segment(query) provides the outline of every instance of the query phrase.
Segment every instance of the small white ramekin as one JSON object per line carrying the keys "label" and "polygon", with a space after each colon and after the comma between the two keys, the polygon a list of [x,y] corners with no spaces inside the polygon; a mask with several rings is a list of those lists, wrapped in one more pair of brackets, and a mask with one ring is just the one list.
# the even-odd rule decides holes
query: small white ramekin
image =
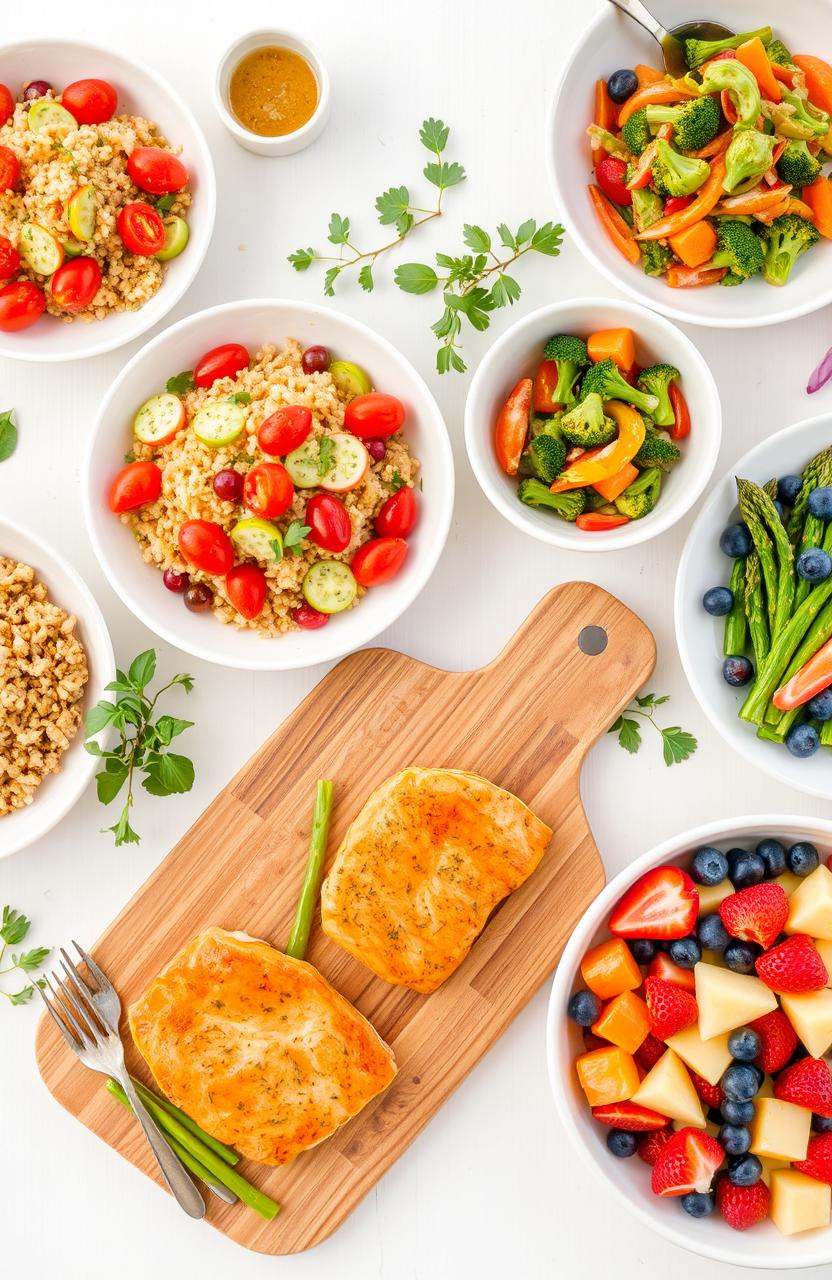
{"label": "small white ramekin", "polygon": [[[330,82],[326,68],[317,51],[309,42],[293,33],[279,29],[263,28],[251,32],[237,39],[226,51],[219,63],[214,83],[214,95],[215,105],[221,120],[235,141],[253,153],[265,156],[282,156],[292,154],[305,148],[317,139],[327,123],[330,107]],[[318,83],[318,103],[312,116],[302,127],[288,134],[272,137],[263,136],[246,129],[232,113],[229,102],[229,86],[232,73],[241,60],[256,49],[269,46],[286,48],[301,55],[310,65]]]}

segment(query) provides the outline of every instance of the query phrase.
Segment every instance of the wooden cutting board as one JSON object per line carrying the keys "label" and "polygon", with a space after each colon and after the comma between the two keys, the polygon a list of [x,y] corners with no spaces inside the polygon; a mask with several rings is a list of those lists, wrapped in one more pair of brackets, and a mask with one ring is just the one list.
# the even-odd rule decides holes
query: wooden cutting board
{"label": "wooden cutting board", "polygon": [[[242,1162],[239,1169],[283,1204],[282,1212],[269,1224],[241,1205],[227,1206],[208,1195],[208,1221],[237,1242],[265,1254],[303,1251],[328,1237],[401,1154],[553,970],[573,925],[604,883],[604,871],[579,798],[579,774],[586,752],[648,678],[656,660],[653,637],[645,625],[617,599],[589,583],[558,586],[542,600],[497,659],[478,671],[442,672],[396,652],[376,648],[357,652],[333,668],[202,814],[92,949],[128,1005],[185,942],[208,924],[246,932],[282,946],[287,938],[306,858],[315,780],[327,776],[336,784],[329,858],[373,787],[407,764],[474,770],[515,793],[555,830],[550,846],[534,875],[496,910],[465,962],[438,991],[426,997],[385,983],[314,928],[308,959],[369,1018],[394,1049],[400,1072],[390,1088],[333,1137],[279,1170]],[[36,1054],[42,1077],[60,1103],[121,1154],[159,1181],[139,1128],[106,1093],[102,1078],[79,1065],[45,1015],[38,1027]],[[585,627],[602,628],[607,646],[595,657],[581,651],[578,639]],[[151,1083],[146,1068],[130,1045],[129,1069]]]}

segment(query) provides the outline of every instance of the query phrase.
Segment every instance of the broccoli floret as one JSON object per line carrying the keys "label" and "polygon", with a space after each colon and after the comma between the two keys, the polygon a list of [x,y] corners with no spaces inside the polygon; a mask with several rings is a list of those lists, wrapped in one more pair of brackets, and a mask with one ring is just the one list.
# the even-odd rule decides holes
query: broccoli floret
{"label": "broccoli floret", "polygon": [[655,424],[661,427],[673,426],[675,419],[669,396],[669,387],[672,382],[680,377],[679,369],[666,363],[659,363],[642,369],[637,379],[637,385],[641,390],[657,397],[658,403],[652,413]]}
{"label": "broccoli floret", "polygon": [[663,275],[674,260],[674,255],[671,249],[659,241],[647,241],[639,243],[643,270],[647,275],[657,277]]}
{"label": "broccoli floret", "polygon": [[784,182],[800,188],[810,184],[820,175],[822,166],[819,160],[809,151],[806,140],[802,139],[793,139],[787,143],[776,165],[777,176]]}
{"label": "broccoli floret", "polygon": [[566,460],[566,449],[562,441],[551,435],[541,434],[534,438],[521,456],[520,467],[524,474],[529,474],[548,484],[552,483],[563,468]]}
{"label": "broccoli floret", "polygon": [[686,101],[676,105],[648,105],[645,109],[647,121],[652,127],[671,122],[673,126],[675,144],[684,150],[698,150],[712,140],[719,130],[722,120],[722,115],[718,101],[713,97],[705,96]]}
{"label": "broccoli floret", "polygon": [[590,393],[575,407],[561,419],[560,428],[563,439],[569,444],[584,448],[592,448],[609,443],[617,434],[617,427],[613,420],[605,416],[601,397],[596,393]]}
{"label": "broccoli floret", "polygon": [[763,113],[772,123],[777,134],[785,138],[808,140],[825,137],[830,125],[830,118],[828,114],[817,109],[804,97],[783,87],[782,92],[782,101],[778,103],[765,102],[762,106]]}
{"label": "broccoli floret", "polygon": [[761,242],[749,225],[732,217],[717,221],[717,248],[714,256],[707,265],[707,269],[724,267],[728,269],[728,275],[720,283],[737,284],[762,271],[764,255]]}
{"label": "broccoli floret", "polygon": [[735,59],[711,62],[705,72],[699,89],[703,94],[718,93],[727,90],[737,116],[734,126],[735,131],[754,128],[761,111],[761,95],[754,75],[744,64]]}
{"label": "broccoli floret", "polygon": [[640,519],[647,515],[655,506],[660,494],[663,474],[659,467],[652,467],[640,473],[639,477],[620,494],[614,504],[619,514],[624,515],[631,519]]}
{"label": "broccoli floret", "polygon": [[631,114],[621,129],[621,137],[631,154],[639,156],[651,141],[653,136],[647,118],[645,107]]}
{"label": "broccoli floret", "polygon": [[794,214],[782,214],[761,231],[764,253],[763,276],[769,284],[781,286],[787,282],[798,257],[818,241],[819,233],[812,223]]}
{"label": "broccoli floret", "polygon": [[640,468],[658,467],[664,470],[669,468],[681,458],[681,451],[673,442],[662,435],[647,433],[641,447],[632,460],[635,465]]}
{"label": "broccoli floret", "polygon": [[561,440],[560,431],[560,420],[562,416],[562,411],[548,417],[533,416],[530,425],[530,434],[533,439],[539,435],[548,435],[558,440]]}
{"label": "broccoli floret", "polygon": [[755,31],[743,33],[719,40],[711,41],[692,38],[684,40],[684,51],[686,64],[692,71],[718,54],[727,50],[736,49],[741,44],[757,36],[766,44],[772,39],[772,30],[770,26]]}
{"label": "broccoli floret", "polygon": [[792,56],[782,40],[778,39],[774,39],[767,44],[766,53],[769,61],[781,66],[793,66]]}
{"label": "broccoli floret", "polygon": [[614,514],[615,510],[599,492],[591,486],[583,491],[585,494],[585,510],[590,511],[596,511],[604,509],[608,509],[610,514]]}
{"label": "broccoli floret", "polygon": [[664,215],[663,201],[659,195],[648,186],[632,190],[632,206],[635,227],[638,232],[642,232]]}
{"label": "broccoli floret", "polygon": [[598,394],[602,401],[613,399],[621,400],[632,405],[637,409],[652,414],[658,403],[658,396],[640,391],[625,380],[611,358],[607,358],[590,366],[584,377],[582,387],[582,394],[586,396],[593,392]]}
{"label": "broccoli floret", "polygon": [[595,123],[588,125],[587,134],[595,142],[608,154],[627,161],[630,154],[626,145],[619,137]]}
{"label": "broccoli floret", "polygon": [[553,395],[553,401],[568,407],[574,404],[577,398],[574,389],[581,370],[589,362],[586,341],[573,335],[555,335],[547,341],[544,350],[544,359],[556,361],[557,366],[558,380]]}
{"label": "broccoli floret", "polygon": [[585,494],[583,489],[572,490],[554,495],[546,485],[536,478],[522,480],[517,491],[519,499],[527,505],[537,508],[550,509],[565,520],[573,523],[585,508]]}
{"label": "broccoli floret", "polygon": [[711,171],[707,160],[684,156],[677,152],[663,139],[658,139],[656,143],[656,153],[652,166],[653,186],[660,195],[678,197],[692,194],[704,183]]}
{"label": "broccoli floret", "polygon": [[771,168],[774,147],[776,142],[775,137],[756,130],[745,129],[734,133],[725,155],[726,172],[722,184],[725,192],[732,192],[746,183],[749,187]]}

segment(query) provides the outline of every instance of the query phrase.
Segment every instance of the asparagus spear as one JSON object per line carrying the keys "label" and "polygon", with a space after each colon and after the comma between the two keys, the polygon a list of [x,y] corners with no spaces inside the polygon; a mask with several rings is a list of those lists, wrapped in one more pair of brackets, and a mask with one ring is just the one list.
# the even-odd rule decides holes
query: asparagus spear
{"label": "asparagus spear", "polygon": [[802,540],[801,536],[807,516],[808,496],[815,487],[832,485],[832,446],[818,453],[807,465],[802,472],[803,486],[794,503],[787,526],[787,533],[793,545],[797,545]]}
{"label": "asparagus spear", "polygon": [[[823,541],[825,529],[825,521],[807,512],[799,547],[795,549],[797,556],[810,549],[820,547]],[[795,604],[800,605],[810,593],[812,585],[805,579],[798,578],[795,597]]]}
{"label": "asparagus spear", "polygon": [[810,653],[815,652],[819,645],[815,638],[815,627],[820,613],[832,596],[832,576],[818,586],[799,607],[778,634],[772,638],[771,648],[762,668],[758,670],[756,678],[740,711],[740,717],[755,724],[760,724],[763,720],[769,700],[782,681],[783,676],[794,654],[804,637]]}
{"label": "asparagus spear", "polygon": [[757,551],[752,551],[745,561],[745,574],[744,603],[749,632],[758,672],[768,654],[770,646],[769,630],[762,585],[760,561]]}
{"label": "asparagus spear", "polygon": [[333,785],[331,781],[319,780],[317,785],[307,866],[293,924],[285,950],[286,954],[298,959],[305,959],[312,921],[317,903],[326,850],[326,845],[332,809]]}
{"label": "asparagus spear", "polygon": [[820,730],[820,739],[821,745],[829,747],[832,746],[832,720],[821,723]]}
{"label": "asparagus spear", "polygon": [[154,1093],[138,1080],[133,1077],[133,1082],[136,1089],[143,1101],[148,1102],[152,1101],[162,1108],[171,1116],[175,1118],[198,1139],[212,1150],[223,1160],[230,1165],[236,1165],[240,1158],[237,1152],[219,1141],[206,1132],[188,1115],[165,1097]]}
{"label": "asparagus spear", "polygon": [[733,594],[733,605],[725,620],[723,649],[725,656],[740,655],[744,653],[746,645],[747,626],[744,602],[745,572],[745,559],[737,558],[734,563],[730,581],[730,588]]}
{"label": "asparagus spear", "polygon": [[737,487],[740,510],[759,555],[766,588],[770,627],[773,641],[792,615],[795,593],[795,577],[793,569],[793,552],[785,529],[771,498],[766,491],[749,480],[737,479]]}

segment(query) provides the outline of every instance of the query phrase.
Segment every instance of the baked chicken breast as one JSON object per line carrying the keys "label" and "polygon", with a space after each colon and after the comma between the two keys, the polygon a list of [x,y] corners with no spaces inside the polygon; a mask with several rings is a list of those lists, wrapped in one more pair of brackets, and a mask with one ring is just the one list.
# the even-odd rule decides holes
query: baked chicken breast
{"label": "baked chicken breast", "polygon": [[537,867],[553,832],[516,797],[475,774],[452,770],[411,767],[385,781],[370,797],[344,838],[321,892],[322,924],[327,935],[385,980],[425,993],[433,992],[461,964],[497,903],[522,884]]}
{"label": "baked chicken breast", "polygon": [[394,1054],[369,1023],[312,965],[289,957],[264,942],[214,927],[204,930],[181,950],[128,1011],[131,1034],[162,1092],[209,1133],[256,1161],[279,1166],[328,1137],[389,1085],[396,1073]]}

